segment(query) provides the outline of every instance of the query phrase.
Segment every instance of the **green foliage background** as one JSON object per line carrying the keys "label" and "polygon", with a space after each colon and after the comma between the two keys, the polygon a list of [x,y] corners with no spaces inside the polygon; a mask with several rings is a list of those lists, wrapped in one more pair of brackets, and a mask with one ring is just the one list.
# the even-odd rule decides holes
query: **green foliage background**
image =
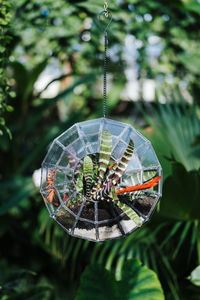
{"label": "green foliage background", "polygon": [[[96,244],[67,236],[48,216],[37,187],[33,184],[32,173],[38,169],[51,141],[58,135],[77,122],[102,116],[102,77],[103,55],[102,30],[99,26],[97,15],[103,8],[103,1],[35,0],[0,0],[0,155],[0,236],[1,240],[0,255],[0,299],[11,299],[94,299],[93,292],[89,287],[93,284],[98,292],[107,277],[110,281],[105,290],[106,295],[122,294],[125,287],[124,278],[130,278],[130,294],[125,299],[135,299],[134,281],[135,271],[142,272],[152,272],[150,285],[157,288],[162,296],[161,283],[166,299],[200,299],[200,289],[186,278],[200,263],[200,227],[199,223],[200,211],[199,199],[200,159],[200,110],[199,103],[200,56],[199,52],[200,44],[200,2],[195,0],[156,1],[152,0],[144,2],[140,0],[108,1],[113,15],[113,21],[109,30],[108,99],[108,116],[132,124],[150,139],[162,164],[164,173],[163,196],[160,206],[149,223],[125,239]],[[138,101],[132,101],[124,91],[128,79],[127,70],[137,69],[137,78],[140,88]],[[47,97],[48,83],[38,90],[37,84],[48,67],[51,72],[51,83],[61,83],[57,95]],[[156,84],[156,100],[148,105],[144,100],[142,89],[145,79],[152,79]],[[96,268],[101,276],[94,282],[89,284]],[[142,288],[137,299],[142,299]],[[145,267],[140,264],[135,258],[139,259]],[[126,45],[131,40],[131,48]]]}

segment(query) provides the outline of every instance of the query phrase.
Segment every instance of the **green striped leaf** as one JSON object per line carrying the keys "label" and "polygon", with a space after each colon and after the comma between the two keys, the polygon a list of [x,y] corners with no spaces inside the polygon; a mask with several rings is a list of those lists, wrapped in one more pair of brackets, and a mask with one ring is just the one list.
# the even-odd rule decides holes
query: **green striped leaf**
{"label": "green striped leaf", "polygon": [[142,220],[140,216],[130,207],[124,203],[123,203],[119,201],[115,204],[133,221],[139,228],[142,224]]}
{"label": "green striped leaf", "polygon": [[157,171],[155,170],[147,170],[149,171],[146,170],[144,171],[143,172],[143,181],[145,182],[155,177],[157,173]]}
{"label": "green striped leaf", "polygon": [[92,182],[93,174],[93,164],[92,160],[89,156],[85,156],[84,158],[83,167],[83,173],[85,178],[86,184],[86,196],[89,197],[90,195],[90,191]]}
{"label": "green striped leaf", "polygon": [[112,149],[112,136],[109,131],[103,130],[102,133],[100,148],[99,167],[97,179],[97,181],[93,188],[93,192],[94,192],[99,189],[105,173],[107,169],[110,160]]}
{"label": "green striped leaf", "polygon": [[129,163],[133,153],[134,148],[134,144],[132,140],[130,140],[129,144],[126,149],[120,161],[115,170],[115,173],[112,179],[113,185],[116,185],[117,181],[120,179],[127,167]]}

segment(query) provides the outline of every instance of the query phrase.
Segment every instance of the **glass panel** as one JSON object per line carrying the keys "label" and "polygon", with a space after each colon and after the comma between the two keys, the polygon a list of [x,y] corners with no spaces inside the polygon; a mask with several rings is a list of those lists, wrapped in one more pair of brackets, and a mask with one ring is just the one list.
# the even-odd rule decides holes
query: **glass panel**
{"label": "glass panel", "polygon": [[121,159],[121,158],[127,147],[127,144],[122,143],[124,142],[119,141],[116,146],[113,150],[112,153],[112,157],[114,160],[118,160]]}
{"label": "glass panel", "polygon": [[91,154],[99,152],[99,142],[97,143],[93,143],[87,146],[86,147],[88,153]]}
{"label": "glass panel", "polygon": [[74,162],[75,161],[76,164],[76,161],[69,152],[65,151],[64,150],[60,160],[58,164],[58,166],[66,167],[70,167],[71,166],[72,158]]}
{"label": "glass panel", "polygon": [[94,153],[99,151],[99,146],[100,144],[99,135],[97,134],[94,135],[86,136],[85,135],[84,140],[86,147],[88,153]]}
{"label": "glass panel", "polygon": [[43,164],[48,165],[48,164],[55,165],[58,161],[60,158],[63,151],[63,150],[59,145],[54,142],[53,143],[50,148],[43,162]]}
{"label": "glass panel", "polygon": [[66,181],[66,176],[64,172],[62,170],[58,169],[57,169],[55,173],[54,185],[57,186],[63,185]]}
{"label": "glass panel", "polygon": [[97,119],[95,120],[91,120],[84,122],[82,122],[78,124],[80,130],[80,134],[81,132],[85,135],[91,134],[95,134],[99,132],[100,125],[101,119]]}
{"label": "glass panel", "polygon": [[87,154],[86,150],[87,149],[84,148],[80,149],[77,153],[77,157],[80,159],[84,158]]}
{"label": "glass panel", "polygon": [[116,237],[121,237],[122,235],[122,233],[119,228],[117,224],[114,224],[110,222],[109,223],[103,224],[100,225],[98,229],[99,233],[99,240],[101,241],[109,239],[118,238]]}
{"label": "glass panel", "polygon": [[84,140],[86,144],[89,143],[97,143],[99,139],[99,135],[97,134],[93,135],[86,136],[85,135]]}
{"label": "glass panel", "polygon": [[66,147],[67,146],[73,142],[79,137],[76,126],[75,125],[69,129],[62,134],[56,139]]}
{"label": "glass panel", "polygon": [[80,237],[85,239],[96,240],[96,232],[95,225],[92,223],[85,221],[78,221],[74,230],[74,236]]}
{"label": "glass panel", "polygon": [[57,209],[59,207],[60,203],[56,190],[53,188],[50,190],[48,190],[44,193],[43,191],[42,195],[46,206],[48,210],[50,215],[52,215]]}
{"label": "glass panel", "polygon": [[159,166],[159,163],[154,152],[150,143],[146,143],[143,147],[140,147],[137,151],[138,156],[141,162],[142,166],[147,168],[148,167]]}
{"label": "glass panel", "polygon": [[159,200],[159,196],[158,195],[155,199],[150,211],[149,212],[148,217],[147,215],[148,219],[152,214]]}
{"label": "glass panel", "polygon": [[117,137],[113,137],[112,135],[112,149],[114,149],[119,139]]}
{"label": "glass panel", "polygon": [[[60,186],[56,186],[56,190],[57,190],[60,196],[61,201],[65,201],[64,202],[69,198],[72,200],[70,201],[74,203],[76,203],[74,202],[78,200],[77,199],[75,195],[73,194],[76,192],[76,188],[74,183],[69,181],[70,182],[67,182]],[[70,198],[73,197],[75,198],[73,199]]]}
{"label": "glass panel", "polygon": [[126,173],[127,172],[138,170],[142,168],[140,167],[142,167],[138,157],[136,153],[133,153],[132,158],[129,163],[126,169]]}
{"label": "glass panel", "polygon": [[127,186],[128,187],[137,185],[142,183],[142,174],[141,176],[142,171],[143,170],[136,172],[132,172],[126,173],[122,176],[121,183],[121,185]]}
{"label": "glass panel", "polygon": [[130,140],[131,138],[134,143],[134,147],[135,151],[140,147],[141,147],[141,145],[146,143],[148,140],[144,137],[138,132],[135,129],[131,128],[130,135]]}
{"label": "glass panel", "polygon": [[42,167],[41,170],[41,176],[40,183],[41,193],[47,186],[47,182],[46,184],[47,179],[47,175],[48,169],[44,167]]}
{"label": "glass panel", "polygon": [[104,119],[103,130],[107,130],[112,134],[110,135],[116,136],[118,137],[127,125],[123,123],[120,122],[107,119]]}
{"label": "glass panel", "polygon": [[103,240],[115,238],[122,236],[122,233],[117,223],[119,219],[121,214],[123,214],[122,210],[120,209],[116,206],[111,203],[103,203],[99,202],[97,216],[98,222],[98,226],[99,240]]}
{"label": "glass panel", "polygon": [[92,202],[86,202],[86,203],[83,208],[79,217],[85,219],[87,219],[91,221],[95,221],[95,214],[94,203]]}
{"label": "glass panel", "polygon": [[83,158],[86,154],[85,150],[85,146],[81,140],[79,139],[77,140],[68,147],[67,146],[67,150],[72,153],[74,157]]}
{"label": "glass panel", "polygon": [[157,196],[149,194],[150,193],[141,192],[140,194],[135,197],[134,202],[134,207],[143,215],[147,216],[150,211],[156,200]]}
{"label": "glass panel", "polygon": [[133,131],[134,130],[130,127],[126,127],[128,128],[126,129],[121,137],[121,138],[125,143],[129,144],[131,136],[131,134]]}
{"label": "glass panel", "polygon": [[133,231],[133,230],[137,228],[137,226],[132,220],[128,219],[127,220],[123,219],[120,221],[120,225],[121,225],[123,229],[125,234],[126,234]]}
{"label": "glass panel", "polygon": [[158,172],[157,169],[151,170],[152,169],[148,170],[143,170],[143,182],[144,182],[148,181],[157,176],[158,176]]}
{"label": "glass panel", "polygon": [[[49,188],[54,185],[54,180],[56,171],[55,168],[43,168],[42,173],[43,180],[44,180],[42,188],[45,193],[47,189],[51,189]],[[45,174],[46,176],[46,177],[44,176]]]}
{"label": "glass panel", "polygon": [[75,217],[69,212],[63,208],[62,208],[56,213],[55,217],[58,222],[66,229],[70,232],[73,227],[75,221]]}

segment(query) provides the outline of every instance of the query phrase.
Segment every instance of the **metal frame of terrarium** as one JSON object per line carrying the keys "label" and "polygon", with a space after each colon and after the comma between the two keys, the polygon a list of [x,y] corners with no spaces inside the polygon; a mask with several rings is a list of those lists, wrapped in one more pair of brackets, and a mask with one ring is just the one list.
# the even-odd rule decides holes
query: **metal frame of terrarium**
{"label": "metal frame of terrarium", "polygon": [[[107,80],[106,76],[107,40],[107,30],[112,19],[112,15],[106,6],[99,16],[105,15],[108,19],[104,35],[104,93],[103,118],[77,123],[67,130],[54,140],[42,164],[41,183],[41,192],[50,215],[67,233],[73,236],[93,241],[102,241],[126,236],[148,221],[161,195],[161,177],[162,169],[150,142],[131,126],[121,122],[111,120],[106,118],[106,88]],[[106,149],[110,148],[106,155],[102,149]]]}

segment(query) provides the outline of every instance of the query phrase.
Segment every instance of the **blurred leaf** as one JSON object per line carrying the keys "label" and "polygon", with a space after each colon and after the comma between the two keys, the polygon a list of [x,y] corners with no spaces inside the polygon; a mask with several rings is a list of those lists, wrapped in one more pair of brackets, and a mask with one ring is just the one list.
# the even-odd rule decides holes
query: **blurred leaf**
{"label": "blurred leaf", "polygon": [[200,193],[200,184],[199,186],[200,178],[200,171],[195,170],[187,172],[185,168],[180,164],[175,162],[173,165],[173,169],[172,174],[165,181],[163,187],[163,199],[160,206],[160,214],[169,218],[173,218],[181,220],[192,220],[199,219],[200,217],[199,203],[198,201]]}
{"label": "blurred leaf", "polygon": [[187,67],[189,71],[193,72],[195,74],[200,74],[200,55],[193,56],[192,57],[190,53],[182,53],[178,56],[180,60],[186,67]]}
{"label": "blurred leaf", "polygon": [[[5,193],[5,189],[9,186],[14,190],[14,193],[7,199],[6,199],[4,194],[2,198],[1,196],[0,211],[0,215],[2,215],[8,212],[11,208],[16,206],[20,204],[20,202],[27,198],[30,194],[31,192],[34,188],[32,178],[20,178],[20,180],[15,181],[15,178],[13,181],[9,182],[2,182],[0,186],[1,186],[1,190],[0,194],[3,195],[1,194]],[[15,186],[15,184],[17,186],[17,190]]]}
{"label": "blurred leaf", "polygon": [[6,266],[2,266],[1,270],[3,271],[0,276],[0,295],[1,299],[14,300],[19,300],[23,299],[30,300],[36,300],[41,299],[46,300],[50,299],[49,296],[52,295],[53,290],[51,286],[47,284],[43,284],[39,282],[36,283],[36,277],[38,281],[38,277],[36,273],[28,270],[20,269],[16,268],[16,267],[9,271],[4,267]]}
{"label": "blurred leaf", "polygon": [[191,282],[193,284],[197,286],[200,286],[200,266],[197,267],[193,270],[188,278]]}
{"label": "blurred leaf", "polygon": [[166,102],[164,105],[157,101],[158,106],[158,110],[153,109],[153,106],[151,106],[153,117],[148,115],[142,107],[138,104],[136,104],[138,108],[142,111],[147,123],[153,128],[154,136],[151,138],[156,140],[156,144],[158,144],[158,151],[161,151],[162,156],[170,157],[174,157],[176,161],[184,165],[187,171],[194,170],[198,170],[200,167],[200,160],[196,156],[196,154],[192,155],[193,145],[195,139],[200,133],[200,121],[197,114],[197,106],[195,102],[190,105],[187,105],[179,89],[171,93],[170,97],[168,97],[164,94]]}
{"label": "blurred leaf", "polygon": [[11,112],[15,109],[10,105],[6,105],[6,110],[9,112]]}
{"label": "blurred leaf", "polygon": [[39,76],[47,65],[47,61],[46,59],[40,63],[30,70],[27,69],[24,65],[19,62],[16,61],[11,64],[11,66],[14,72],[14,77],[16,81],[19,95],[17,96],[22,97],[22,101],[27,101],[29,97],[33,91],[34,87],[34,85]]}
{"label": "blurred leaf", "polygon": [[115,300],[130,300],[132,299],[137,300],[141,299],[154,300],[160,300],[164,299],[164,295],[159,281],[155,273],[146,267],[141,264],[138,260],[133,259],[128,261],[124,264],[121,281],[116,281],[111,273],[98,264],[94,264],[87,267],[82,275],[80,285],[76,299],[77,300],[87,300],[91,299],[108,300],[112,299]]}
{"label": "blurred leaf", "polygon": [[200,14],[200,5],[198,1],[192,0],[188,1],[186,0],[182,0],[184,4],[184,5],[188,11],[189,10],[190,10],[198,14]]}

